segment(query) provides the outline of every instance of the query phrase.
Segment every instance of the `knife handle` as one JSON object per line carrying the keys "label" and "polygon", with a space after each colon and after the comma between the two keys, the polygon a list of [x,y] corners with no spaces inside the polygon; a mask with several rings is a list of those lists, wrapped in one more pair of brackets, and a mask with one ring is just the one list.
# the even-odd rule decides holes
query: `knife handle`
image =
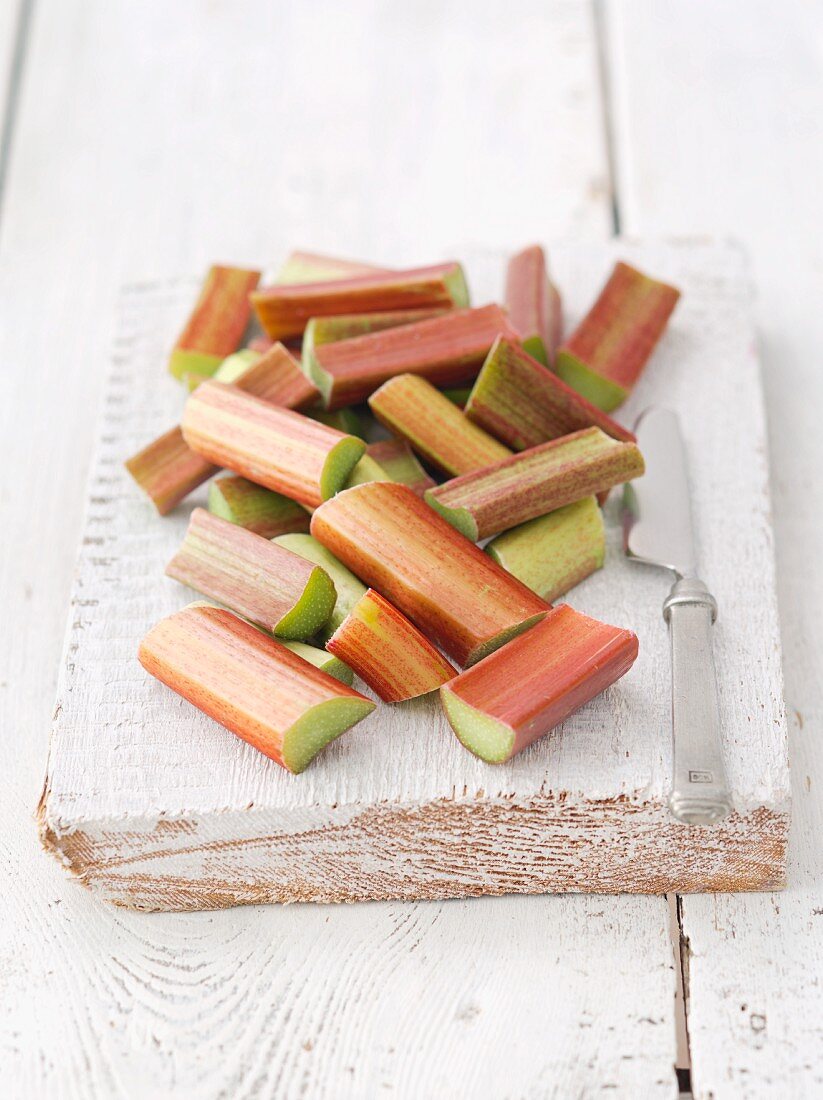
{"label": "knife handle", "polygon": [[672,660],[673,781],[669,804],[673,816],[687,824],[708,825],[721,821],[732,809],[723,762],[717,682],[712,643],[712,626],[717,616],[717,603],[702,581],[695,578],[684,578],[677,581],[663,605],[663,615],[669,626]]}

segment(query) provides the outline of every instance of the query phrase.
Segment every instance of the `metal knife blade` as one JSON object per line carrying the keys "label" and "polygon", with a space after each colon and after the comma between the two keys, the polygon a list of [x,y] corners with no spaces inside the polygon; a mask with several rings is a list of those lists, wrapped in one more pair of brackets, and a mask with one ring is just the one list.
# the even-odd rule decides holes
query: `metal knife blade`
{"label": "metal knife blade", "polygon": [[642,414],[635,428],[638,444],[646,463],[646,474],[626,486],[624,492],[624,547],[627,555],[643,562],[668,568],[680,577],[695,575],[697,565],[694,539],[685,447],[678,419],[675,413],[667,409],[652,406]]}

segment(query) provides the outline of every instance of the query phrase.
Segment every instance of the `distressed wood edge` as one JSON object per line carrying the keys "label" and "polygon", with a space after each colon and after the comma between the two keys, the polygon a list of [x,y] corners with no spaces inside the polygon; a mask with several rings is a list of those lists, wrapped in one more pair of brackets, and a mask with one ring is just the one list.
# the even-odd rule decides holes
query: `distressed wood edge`
{"label": "distressed wood edge", "polygon": [[306,902],[332,903],[385,900],[437,900],[488,895],[576,892],[649,894],[780,890],[785,886],[786,850],[790,818],[789,811],[763,807],[745,814],[734,813],[721,825],[699,830],[673,821],[664,802],[633,802],[628,796],[577,803],[562,795],[530,800],[445,798],[418,806],[394,803],[371,806],[314,807],[310,814],[257,808],[194,816],[128,816],[67,825],[49,817],[47,786],[36,811],[41,845],[97,896],[116,905],[143,910],[188,911],[254,904]]}

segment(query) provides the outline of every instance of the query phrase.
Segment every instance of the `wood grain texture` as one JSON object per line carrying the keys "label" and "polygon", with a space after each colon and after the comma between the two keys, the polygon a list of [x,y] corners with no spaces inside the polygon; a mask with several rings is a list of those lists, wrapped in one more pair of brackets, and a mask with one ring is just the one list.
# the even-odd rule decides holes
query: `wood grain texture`
{"label": "wood grain texture", "polygon": [[[617,244],[555,250],[555,265],[572,317],[581,313],[614,258],[622,254],[684,288],[684,308],[626,413],[662,400],[681,410],[689,446],[701,561],[723,610],[716,637],[728,768],[737,814],[719,829],[695,830],[672,823],[665,805],[670,773],[668,645],[660,608],[667,578],[627,562],[620,553],[616,501],[608,515],[608,565],[569,595],[577,609],[639,633],[642,654],[632,672],[555,732],[504,766],[483,765],[459,745],[433,697],[379,711],[327,749],[297,781],[144,676],[135,661],[135,644],[152,623],[189,600],[189,592],[162,579],[162,566],[177,545],[188,508],[161,522],[132,486],[120,461],[172,417],[179,395],[161,379],[163,339],[189,296],[171,283],[127,292],[90,491],[90,507],[79,567],[41,818],[44,841],[86,884],[120,904],[149,908],[212,907],[246,901],[437,897],[554,890],[645,891],[761,888],[780,886],[789,807],[761,397],[748,317],[750,285],[740,253],[723,248]],[[467,265],[480,294],[491,294],[504,262],[486,255]]]}
{"label": "wood grain texture", "polygon": [[687,946],[689,1021],[694,1095],[701,1100],[763,1100],[774,1097],[817,1098],[823,1090],[823,857],[820,840],[823,824],[823,684],[821,676],[823,573],[819,548],[823,534],[823,441],[818,424],[823,401],[823,315],[817,305],[823,295],[823,239],[816,231],[823,171],[823,75],[820,64],[823,12],[819,4],[728,3],[708,6],[619,0],[608,4],[618,190],[623,223],[628,232],[736,235],[748,245],[759,290],[755,314],[768,413],[779,599],[792,765],[793,827],[788,845],[788,888],[782,895],[686,897],[681,901],[682,935]]}

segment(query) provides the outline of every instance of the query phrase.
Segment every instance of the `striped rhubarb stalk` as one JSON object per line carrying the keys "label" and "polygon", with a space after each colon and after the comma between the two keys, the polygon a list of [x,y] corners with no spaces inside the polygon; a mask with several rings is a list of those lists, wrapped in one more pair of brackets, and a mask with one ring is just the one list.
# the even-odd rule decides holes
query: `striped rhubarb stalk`
{"label": "striped rhubarb stalk", "polygon": [[351,686],[354,678],[353,670],[341,660],[328,651],[303,642],[293,641],[282,641],[284,646],[307,662],[343,683]]}
{"label": "striped rhubarb stalk", "polygon": [[318,403],[321,398],[318,390],[302,371],[299,362],[283,344],[276,342],[269,349],[244,369],[239,370],[233,377],[228,372],[221,376],[222,366],[218,370],[214,380],[239,385],[241,389],[275,405],[302,411]]}
{"label": "striped rhubarb stalk", "polygon": [[513,449],[519,451],[594,425],[617,440],[633,441],[635,437],[525,352],[519,345],[501,336],[494,344],[478,376],[465,408],[465,414],[470,420]]}
{"label": "striped rhubarb stalk", "polygon": [[311,533],[368,585],[377,589],[456,662],[470,665],[543,618],[549,606],[445,522],[407,486],[392,483],[376,482],[350,489],[323,504],[312,516]]}
{"label": "striped rhubarb stalk", "polygon": [[458,263],[448,263],[394,272],[376,273],[302,284],[275,284],[251,294],[251,301],[261,325],[270,337],[281,340],[301,336],[309,320],[314,317],[355,313],[381,312],[425,308],[450,308],[467,306],[468,292],[463,271]]}
{"label": "striped rhubarb stalk", "polygon": [[462,745],[488,763],[503,763],[536,741],[625,674],[633,664],[638,652],[638,639],[632,632],[604,624],[564,605],[552,609],[542,622],[442,687],[440,693],[447,717]]}
{"label": "striped rhubarb stalk", "polygon": [[505,300],[513,326],[520,332],[524,348],[531,355],[545,365],[552,362],[561,338],[562,320],[562,306],[559,292],[549,278],[547,264],[543,249],[538,244],[523,250],[512,257],[507,266]]}
{"label": "striped rhubarb stalk", "polygon": [[165,569],[168,576],[223,604],[252,622],[280,637],[300,641],[311,637],[326,624],[332,613],[336,600],[335,585],[324,570],[270,541],[197,507],[192,513],[184,541]]}
{"label": "striped rhubarb stalk", "polygon": [[375,417],[391,431],[404,437],[425,461],[450,476],[460,475],[495,463],[511,454],[510,450],[465,417],[461,410],[422,376],[405,374],[390,379],[371,395],[368,403]]}
{"label": "striped rhubarb stalk", "polygon": [[375,590],[369,588],[327,643],[328,650],[350,666],[376,693],[384,702],[398,702],[427,694],[453,678],[457,672],[440,653],[412,623]]}
{"label": "striped rhubarb stalk", "polygon": [[208,376],[214,373],[220,363],[240,345],[250,318],[249,294],[257,287],[260,277],[259,271],[217,265],[210,268],[193,311],[170,356],[169,371],[178,379],[191,372]]}
{"label": "striped rhubarb stalk", "polygon": [[557,439],[512,456],[493,466],[454,479],[426,492],[425,500],[466,537],[474,541],[508,529],[590,495],[598,493],[639,476],[645,471],[642,456],[635,443],[614,441],[598,428],[590,428]]}
{"label": "striped rhubarb stalk", "polygon": [[518,339],[504,312],[497,304],[474,309],[458,310],[441,317],[315,348],[308,368],[312,379],[321,391],[325,405],[334,408],[363,401],[383,383],[396,375],[408,373],[419,375],[439,386],[457,385],[474,380],[495,339],[501,334]]}
{"label": "striped rhubarb stalk", "polygon": [[377,441],[367,446],[366,455],[372,457],[387,474],[389,480],[410,486],[419,496],[437,483],[426,473],[405,440],[394,437],[386,440]]}
{"label": "striped rhubarb stalk", "polygon": [[372,274],[384,273],[386,269],[363,263],[298,250],[290,253],[277,275],[275,282],[280,285],[293,284],[301,284],[354,277]]}
{"label": "striped rhubarb stalk", "polygon": [[329,576],[334,584],[337,596],[336,602],[328,621],[320,631],[318,637],[324,644],[340,626],[352,609],[366,593],[366,587],[343,563],[312,535],[308,534],[296,533],[276,537],[273,541],[280,546],[323,569]]}
{"label": "striped rhubarb stalk", "polygon": [[289,498],[261,487],[244,478],[236,476],[216,478],[209,486],[208,507],[209,511],[220,518],[246,529],[263,538],[270,539],[278,535],[295,532],[309,532],[309,514],[302,506]]}
{"label": "striped rhubarb stalk", "polygon": [[375,703],[316,667],[228,611],[203,604],[193,604],[157,624],[144,638],[137,653],[142,666],[151,674],[217,722],[292,773],[302,772],[323,747],[374,710]]}
{"label": "striped rhubarb stalk", "polygon": [[346,435],[290,410],[274,406],[235,387],[208,380],[187,399],[182,422],[183,435],[189,446],[210,462],[226,467],[256,483],[292,498],[309,507],[315,507],[343,487],[366,446],[362,440]]}
{"label": "striped rhubarb stalk", "polygon": [[654,279],[619,261],[595,303],[576,329],[558,350],[554,368],[561,378],[598,407],[608,412],[620,405],[630,393],[662,333],[681,294],[676,288]]}
{"label": "striped rhubarb stalk", "polygon": [[313,317],[307,324],[303,335],[302,354],[305,369],[309,370],[315,348],[331,343],[337,342],[422,321],[443,315],[447,310],[440,308],[351,314],[321,317]]}
{"label": "striped rhubarb stalk", "polygon": [[492,559],[548,602],[552,602],[602,566],[605,558],[605,535],[602,514],[593,495],[522,524],[498,535],[486,545],[485,550]]}

